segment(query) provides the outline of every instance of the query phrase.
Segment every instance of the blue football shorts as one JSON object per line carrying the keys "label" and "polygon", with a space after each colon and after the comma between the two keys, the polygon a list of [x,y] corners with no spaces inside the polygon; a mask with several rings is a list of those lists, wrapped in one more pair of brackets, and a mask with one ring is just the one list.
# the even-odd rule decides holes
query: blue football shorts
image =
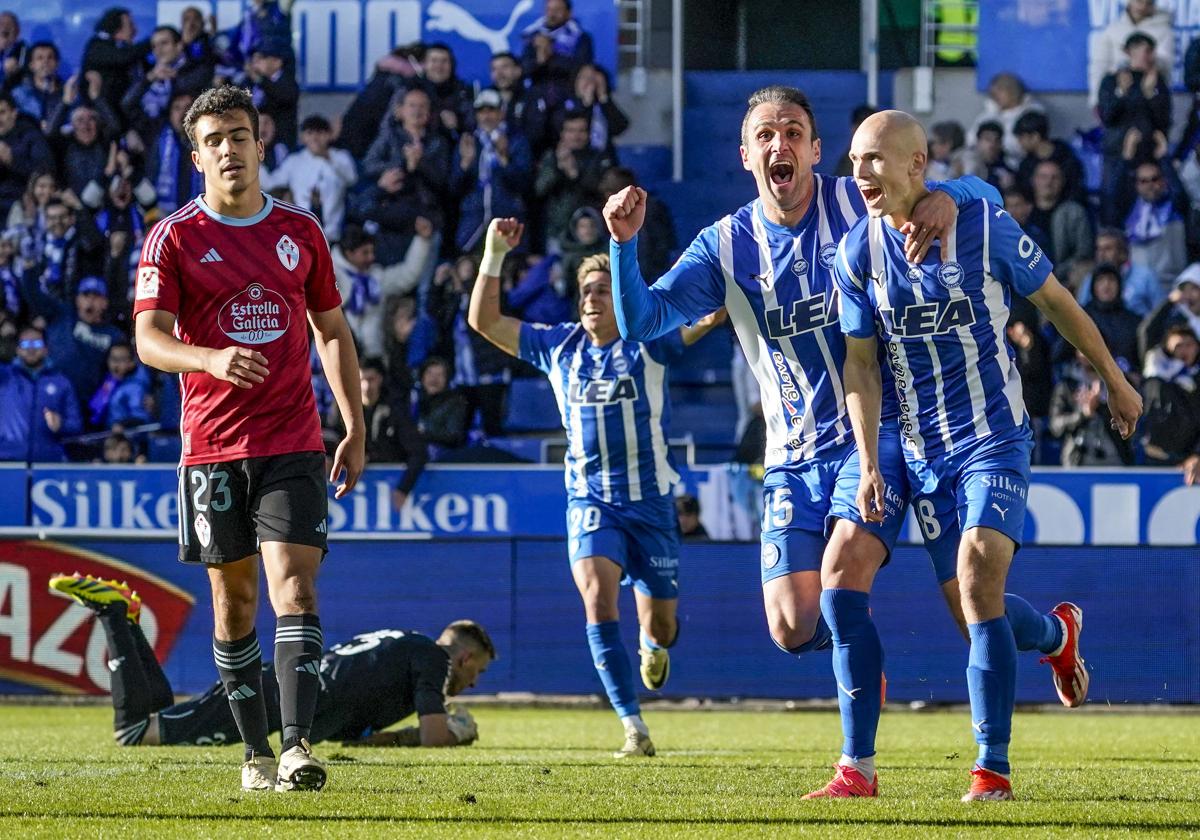
{"label": "blue football shorts", "polygon": [[681,543],[673,496],[663,496],[617,506],[592,498],[573,498],[568,501],[567,515],[569,558],[571,564],[584,557],[595,556],[606,557],[619,565],[625,573],[622,585],[632,585],[639,591],[653,598],[673,599],[678,597],[678,572]]}

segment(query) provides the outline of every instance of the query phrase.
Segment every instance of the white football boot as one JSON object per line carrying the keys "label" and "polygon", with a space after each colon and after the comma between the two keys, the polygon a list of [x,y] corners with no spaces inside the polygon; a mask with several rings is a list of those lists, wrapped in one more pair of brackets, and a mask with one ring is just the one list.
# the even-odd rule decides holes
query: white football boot
{"label": "white football boot", "polygon": [[311,748],[307,739],[302,739],[300,743],[283,753],[279,761],[275,787],[276,791],[319,791],[325,786],[327,775],[324,765],[312,755]]}

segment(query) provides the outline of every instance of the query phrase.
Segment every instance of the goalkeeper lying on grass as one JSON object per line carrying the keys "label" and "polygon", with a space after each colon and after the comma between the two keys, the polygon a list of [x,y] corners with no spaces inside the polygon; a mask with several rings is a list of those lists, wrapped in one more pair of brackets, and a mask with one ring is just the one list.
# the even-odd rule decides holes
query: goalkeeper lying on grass
{"label": "goalkeeper lying on grass", "polygon": [[[444,699],[472,687],[496,655],[492,641],[481,625],[464,620],[450,623],[436,640],[414,632],[385,629],[359,635],[326,651],[319,666],[320,687],[311,734],[311,741],[339,740],[349,745],[455,747],[471,743],[478,738],[477,725],[465,709],[447,712]],[[141,599],[124,584],[76,574],[52,576],[49,589],[96,611],[107,638],[114,719],[114,737],[120,745],[216,745],[241,742],[225,690],[219,682],[201,696],[175,705],[173,692],[139,625]],[[262,677],[268,710],[278,709],[278,687],[272,663],[264,663]],[[394,731],[381,731],[416,712],[420,725]],[[269,720],[272,734],[281,730],[277,713]]]}

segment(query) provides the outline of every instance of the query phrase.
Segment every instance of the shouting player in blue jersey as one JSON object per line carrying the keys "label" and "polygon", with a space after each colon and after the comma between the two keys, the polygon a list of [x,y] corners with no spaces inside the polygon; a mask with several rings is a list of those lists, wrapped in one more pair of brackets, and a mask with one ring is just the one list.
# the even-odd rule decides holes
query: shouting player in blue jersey
{"label": "shouting player in blue jersey", "polygon": [[[1086,355],[1106,384],[1113,425],[1125,439],[1131,436],[1141,411],[1141,399],[1117,366],[1095,325],[1053,275],[1048,257],[1001,207],[983,199],[962,208],[948,232],[923,260],[909,261],[901,231],[928,190],[922,180],[928,144],[919,122],[903,112],[889,111],[870,116],[855,133],[850,156],[868,214],[847,235],[837,255],[836,281],[842,295],[840,319],[846,338],[845,392],[863,469],[856,503],[864,520],[887,521],[889,477],[880,472],[885,458],[878,436],[883,385],[877,336],[881,337],[897,400],[907,472],[931,554],[954,550],[962,606],[971,640],[967,676],[973,727],[980,752],[965,800],[1012,800],[1008,754],[1016,677],[1014,627],[1006,613],[1004,586],[1009,565],[1022,536],[1030,473],[1031,434],[1013,351],[1004,337],[1012,294],[1028,296],[1064,337]],[[945,546],[945,533],[957,535],[957,545]]]}
{"label": "shouting player in blue jersey", "polygon": [[[760,387],[768,428],[761,562],[764,602],[771,636],[778,647],[794,655],[832,646],[847,741],[836,778],[814,796],[874,796],[874,733],[879,714],[882,650],[869,613],[866,596],[877,570],[885,562],[902,526],[909,493],[897,424],[887,423],[880,435],[881,464],[887,478],[887,518],[880,523],[862,518],[854,501],[860,478],[842,379],[845,343],[839,329],[832,269],[838,241],[867,210],[854,180],[814,174],[821,151],[811,107],[802,91],[775,85],[752,94],[742,126],[742,160],[757,182],[759,198],[702,232],[665,276],[647,290],[636,265],[637,236],[645,214],[645,192],[631,187],[611,197],[603,212],[613,237],[614,285],[618,322],[625,338],[652,339],[725,305]],[[998,194],[978,178],[941,184],[913,216],[910,243],[913,259],[921,257],[933,238],[944,236],[955,216],[955,199],[966,204]],[[1061,624],[1014,597],[1035,619],[1021,649],[1052,650]],[[937,572],[951,610],[961,624],[953,567],[948,575]],[[875,671],[864,683],[853,680],[863,669]]]}
{"label": "shouting player in blue jersey", "polygon": [[[640,627],[641,677],[650,690],[661,689],[669,674],[668,649],[677,638],[676,613],[680,541],[672,494],[677,476],[667,446],[668,397],[667,366],[683,347],[678,331],[652,342],[623,341],[618,334],[613,306],[608,255],[591,256],[581,264],[578,274],[580,323],[530,324],[501,314],[499,276],[504,255],[521,240],[522,226],[512,219],[494,220],[488,229],[484,255],[470,301],[469,324],[503,351],[530,362],[549,376],[567,435],[566,471],[569,552],[572,574],[584,602],[589,648],[608,697],[625,727],[626,742],[616,756],[654,756],[655,749],[641,715],[630,660],[622,644],[618,621],[618,599],[621,582],[633,583]],[[696,341],[704,330],[688,337]]]}

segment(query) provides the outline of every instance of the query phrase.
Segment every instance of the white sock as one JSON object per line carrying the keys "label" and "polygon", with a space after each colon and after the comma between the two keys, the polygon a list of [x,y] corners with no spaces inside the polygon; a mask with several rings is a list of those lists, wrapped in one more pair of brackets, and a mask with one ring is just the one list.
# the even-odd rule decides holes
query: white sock
{"label": "white sock", "polygon": [[1051,616],[1060,624],[1062,631],[1062,640],[1059,646],[1053,651],[1047,654],[1047,656],[1053,657],[1061,654],[1065,648],[1068,636],[1068,629],[1064,620],[1056,615]]}
{"label": "white sock", "polygon": [[647,737],[649,733],[648,727],[639,715],[631,715],[620,718],[625,730],[634,729],[640,734]]}
{"label": "white sock", "polygon": [[849,767],[854,769],[858,772],[866,779],[868,783],[874,780],[876,774],[875,767],[875,755],[859,759],[855,759],[843,753],[839,761],[839,765]]}

